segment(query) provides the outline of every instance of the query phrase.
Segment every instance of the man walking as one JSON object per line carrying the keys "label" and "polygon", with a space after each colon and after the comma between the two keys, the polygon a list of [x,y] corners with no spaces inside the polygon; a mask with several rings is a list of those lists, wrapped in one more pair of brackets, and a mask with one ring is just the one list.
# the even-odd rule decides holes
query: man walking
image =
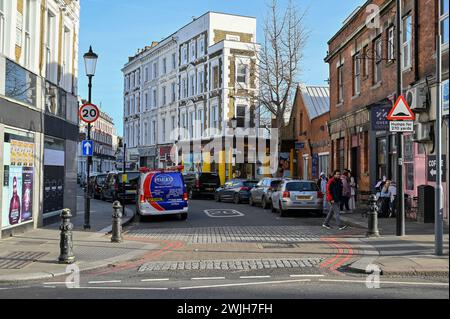
{"label": "man walking", "polygon": [[340,217],[340,205],[343,198],[343,186],[341,178],[341,173],[339,170],[335,170],[333,176],[334,177],[330,179],[327,186],[327,200],[330,204],[329,212],[323,224],[323,228],[331,229],[329,223],[334,214],[337,226],[339,230],[343,230],[347,228],[347,225],[341,224]]}

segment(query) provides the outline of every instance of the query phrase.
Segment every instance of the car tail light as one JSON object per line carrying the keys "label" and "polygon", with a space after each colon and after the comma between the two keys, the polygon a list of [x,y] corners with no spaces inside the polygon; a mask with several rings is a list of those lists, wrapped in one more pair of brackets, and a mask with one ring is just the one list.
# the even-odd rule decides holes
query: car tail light
{"label": "car tail light", "polygon": [[284,191],[283,194],[283,198],[290,198],[290,192],[288,191]]}
{"label": "car tail light", "polygon": [[186,201],[188,201],[188,194],[186,191],[183,196],[183,200]]}
{"label": "car tail light", "polygon": [[144,195],[140,195],[140,203],[144,203],[145,201],[145,196]]}
{"label": "car tail light", "polygon": [[322,192],[320,191],[319,190],[317,196],[320,200],[321,199],[324,197]]}
{"label": "car tail light", "polygon": [[248,187],[244,187],[246,186],[242,187],[239,189],[242,191],[248,191],[251,189]]}

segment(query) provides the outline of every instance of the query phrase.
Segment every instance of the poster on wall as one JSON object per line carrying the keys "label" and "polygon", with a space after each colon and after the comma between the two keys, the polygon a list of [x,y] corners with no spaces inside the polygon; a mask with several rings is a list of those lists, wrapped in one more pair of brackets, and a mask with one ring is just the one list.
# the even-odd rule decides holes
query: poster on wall
{"label": "poster on wall", "polygon": [[[34,170],[33,166],[34,154],[34,144],[24,140],[28,139],[10,134],[5,134],[5,140],[3,156],[4,156],[4,180],[2,192],[3,197],[2,206],[2,229],[13,227],[32,220],[33,216],[32,205]],[[14,136],[18,139],[13,139]]]}
{"label": "poster on wall", "polygon": [[290,154],[288,153],[280,153],[279,158],[278,173],[278,177],[291,177],[290,166]]}

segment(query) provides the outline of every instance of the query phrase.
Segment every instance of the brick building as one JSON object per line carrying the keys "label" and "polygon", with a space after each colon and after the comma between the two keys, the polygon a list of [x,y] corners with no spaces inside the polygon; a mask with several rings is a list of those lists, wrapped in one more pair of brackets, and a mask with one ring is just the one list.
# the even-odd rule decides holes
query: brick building
{"label": "brick building", "polygon": [[[367,2],[357,10],[345,21],[343,27],[328,41],[329,51],[325,59],[330,68],[330,121],[329,125],[332,147],[332,168],[349,168],[355,173],[360,190],[363,194],[372,191],[377,180],[385,176],[396,180],[396,148],[395,137],[389,133],[389,128],[385,119],[396,97],[396,38],[395,26],[396,0],[372,0]],[[416,113],[415,134],[405,134],[404,143],[404,169],[405,191],[411,198],[417,196],[417,185],[433,184],[426,179],[426,157],[434,153],[433,142],[433,124],[435,119],[436,71],[436,43],[437,27],[441,22],[445,30],[442,44],[443,54],[443,77],[448,89],[448,1],[442,1],[442,11],[438,12],[438,0],[402,0],[402,14],[401,61],[403,77],[403,92]],[[367,19],[373,10],[370,5],[378,5],[379,15],[373,20]],[[443,136],[445,146],[448,139],[448,125]],[[444,154],[448,150],[444,145]]]}

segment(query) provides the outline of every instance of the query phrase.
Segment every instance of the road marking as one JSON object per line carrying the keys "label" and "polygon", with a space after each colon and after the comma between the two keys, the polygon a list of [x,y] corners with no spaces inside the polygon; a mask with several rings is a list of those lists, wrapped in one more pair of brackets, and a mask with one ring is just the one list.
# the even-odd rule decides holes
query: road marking
{"label": "road marking", "polygon": [[265,278],[269,278],[272,276],[268,275],[266,276],[240,276],[240,279],[254,279]]}
{"label": "road marking", "polygon": [[242,212],[232,209],[207,209],[209,210],[204,210],[204,213],[208,216],[212,218],[224,218],[237,217],[241,217],[245,216]]}
{"label": "road marking", "polygon": [[167,278],[156,278],[152,279],[142,279],[141,282],[149,282],[164,281],[168,281],[171,279]]}
{"label": "road marking", "polygon": [[[447,283],[437,283],[417,282],[403,282],[385,281],[380,281],[380,284],[385,284],[414,285],[422,285],[441,286],[449,286],[449,284]],[[324,279],[319,279],[319,281],[326,282],[338,282],[357,283],[364,283],[365,285],[366,281],[364,280],[342,280]]]}
{"label": "road marking", "polygon": [[244,283],[228,284],[213,285],[201,286],[181,287],[178,289],[183,290],[193,289],[212,288],[228,287],[239,286],[253,285],[276,284],[288,283],[303,282],[309,282],[312,280],[308,279],[301,279],[297,280],[291,280],[277,281],[257,282]]}
{"label": "road marking", "polygon": [[[43,285],[62,285],[67,283],[65,282],[47,282],[43,283]],[[69,283],[70,285],[70,282]]]}
{"label": "road marking", "polygon": [[113,280],[109,281],[90,281],[87,283],[92,284],[101,284],[116,283],[121,283],[121,280]]}
{"label": "road marking", "polygon": [[227,278],[224,277],[195,277],[191,278],[191,280],[223,280]]}
{"label": "road marking", "polygon": [[312,275],[303,274],[301,275],[291,275],[289,276],[293,278],[304,277],[324,277],[324,275],[316,274],[317,275],[311,274]]}
{"label": "road marking", "polygon": [[56,286],[44,286],[44,288],[56,288]]}
{"label": "road marking", "polygon": [[143,287],[81,287],[76,289],[90,289],[107,290],[167,290],[170,288],[161,288]]}

